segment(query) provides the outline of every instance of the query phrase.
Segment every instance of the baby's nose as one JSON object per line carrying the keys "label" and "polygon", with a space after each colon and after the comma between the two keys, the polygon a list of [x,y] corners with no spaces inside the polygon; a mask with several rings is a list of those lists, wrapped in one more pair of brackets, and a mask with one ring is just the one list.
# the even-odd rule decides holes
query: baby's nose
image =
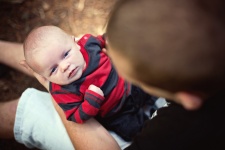
{"label": "baby's nose", "polygon": [[64,72],[69,68],[70,64],[68,63],[62,63],[60,66],[61,72]]}

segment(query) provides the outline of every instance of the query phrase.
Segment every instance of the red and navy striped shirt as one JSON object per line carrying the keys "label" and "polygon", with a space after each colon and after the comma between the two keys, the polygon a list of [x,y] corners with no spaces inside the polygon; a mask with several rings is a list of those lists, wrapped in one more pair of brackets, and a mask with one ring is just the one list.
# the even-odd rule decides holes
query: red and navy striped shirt
{"label": "red and navy striped shirt", "polygon": [[[79,47],[80,45],[80,50],[83,55],[84,59],[86,63],[86,67],[81,77],[77,80],[67,85],[59,85],[54,83],[50,83],[50,92],[55,100],[58,104],[64,111],[67,119],[78,123],[82,123],[87,120],[97,115],[104,117],[110,116],[114,114],[119,111],[123,104],[126,98],[130,93],[130,84],[118,75],[111,62],[110,59],[102,50],[105,46],[105,41],[102,36],[95,37],[89,34],[85,34],[78,42]],[[88,89],[90,84],[92,84],[100,88],[104,92],[104,97]]]}

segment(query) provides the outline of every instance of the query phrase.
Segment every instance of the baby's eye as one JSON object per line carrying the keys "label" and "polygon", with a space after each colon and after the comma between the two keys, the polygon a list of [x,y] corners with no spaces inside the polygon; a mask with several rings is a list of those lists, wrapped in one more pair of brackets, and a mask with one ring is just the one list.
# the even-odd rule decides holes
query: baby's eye
{"label": "baby's eye", "polygon": [[50,73],[50,76],[56,71],[57,67],[53,67]]}
{"label": "baby's eye", "polygon": [[68,57],[68,55],[70,51],[71,50],[67,51],[64,55],[64,59],[67,55]]}

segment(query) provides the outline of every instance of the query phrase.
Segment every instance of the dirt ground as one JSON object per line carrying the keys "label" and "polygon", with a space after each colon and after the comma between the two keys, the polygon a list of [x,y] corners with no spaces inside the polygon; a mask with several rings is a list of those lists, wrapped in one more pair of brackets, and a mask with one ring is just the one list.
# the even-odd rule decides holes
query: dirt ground
{"label": "dirt ground", "polygon": [[[45,25],[55,25],[60,27],[66,31],[76,36],[79,36],[85,33],[90,33],[95,35],[100,34],[104,32],[104,26],[106,22],[109,12],[113,5],[116,0],[60,0],[24,0],[24,2],[18,4],[14,4],[6,2],[0,2],[0,40],[5,40],[15,42],[22,42],[30,30],[38,26]],[[29,87],[33,87],[41,90],[45,90],[36,80],[8,67],[6,73],[0,77],[0,92],[1,98],[0,102],[18,98],[25,89]],[[0,140],[0,150],[25,150],[27,149],[24,145],[19,144],[13,140]]]}

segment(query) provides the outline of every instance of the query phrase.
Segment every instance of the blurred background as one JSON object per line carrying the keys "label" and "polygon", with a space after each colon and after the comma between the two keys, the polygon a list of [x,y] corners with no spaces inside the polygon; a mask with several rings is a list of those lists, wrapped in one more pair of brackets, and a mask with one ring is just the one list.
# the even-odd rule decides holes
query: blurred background
{"label": "blurred background", "polygon": [[[81,36],[82,34],[89,33],[96,35],[104,33],[104,29],[107,19],[109,13],[112,7],[116,0],[49,0],[0,0],[0,40],[3,40],[15,42],[23,42],[27,34],[34,28],[38,26],[45,25],[53,25],[57,26],[61,28],[67,32],[76,36]],[[4,66],[0,65],[0,93],[1,97],[0,101],[7,101],[13,99],[18,98],[25,89],[29,87],[33,87],[45,91],[45,90],[35,79],[25,75],[11,68]],[[18,143],[13,140],[0,140],[0,150],[27,150],[26,147]]]}

